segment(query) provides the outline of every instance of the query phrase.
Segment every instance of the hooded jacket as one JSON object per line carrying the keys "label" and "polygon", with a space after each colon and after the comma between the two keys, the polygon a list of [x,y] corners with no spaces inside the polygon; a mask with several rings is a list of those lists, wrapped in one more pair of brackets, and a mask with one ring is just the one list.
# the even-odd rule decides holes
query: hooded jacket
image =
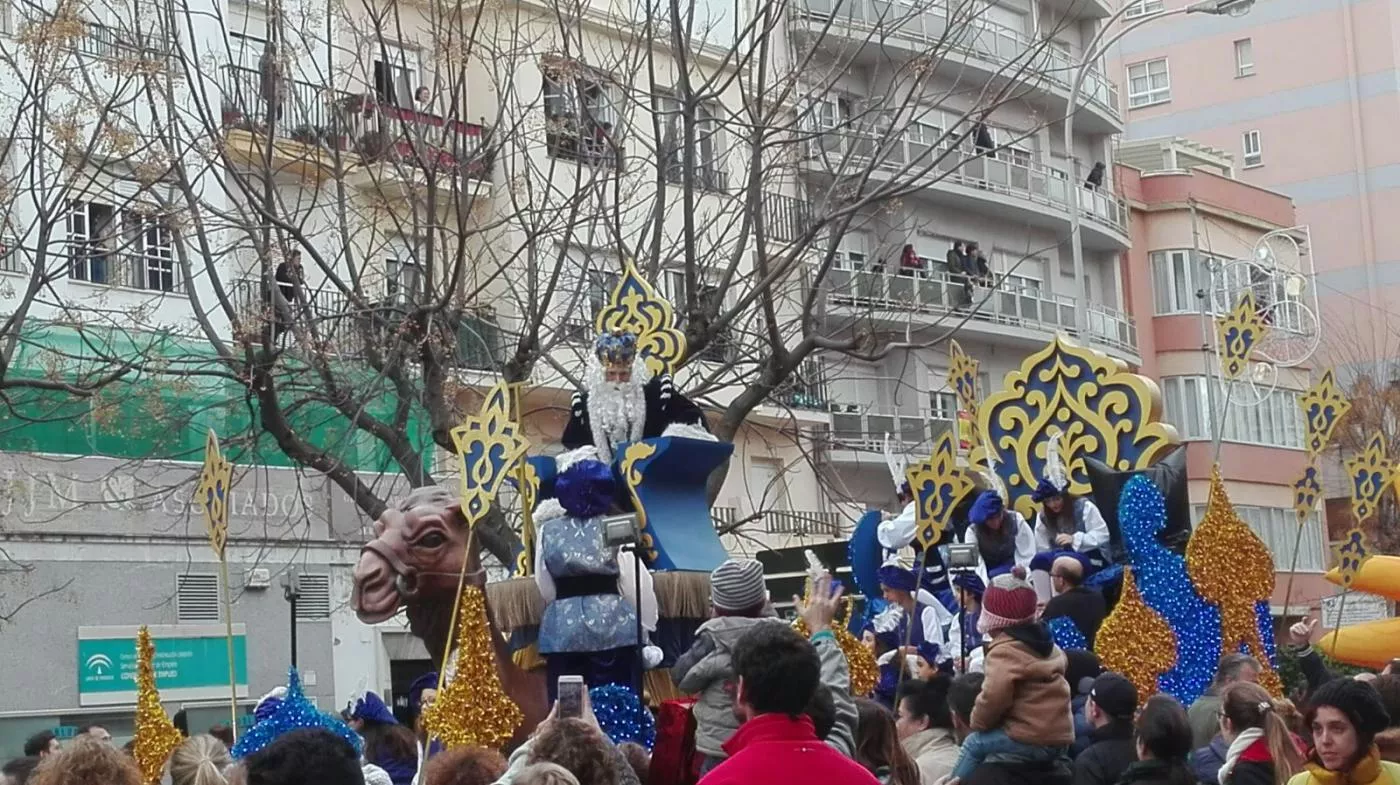
{"label": "hooded jacket", "polygon": [[682,692],[698,695],[692,711],[696,722],[695,744],[698,751],[711,757],[724,757],[723,745],[741,725],[734,713],[733,695],[725,691],[726,684],[735,679],[731,657],[733,647],[744,634],[759,624],[783,622],[771,617],[755,617],[721,616],[706,621],[697,630],[695,641],[690,649],[679,657],[671,670],[672,679]]}
{"label": "hooded jacket", "polygon": [[1009,627],[997,634],[988,646],[984,661],[984,682],[973,708],[970,725],[975,732],[1001,728],[1015,741],[1025,744],[1053,747],[1069,747],[1074,740],[1070,687],[1064,676],[1068,661],[1065,654],[1055,643],[1047,626],[1038,622],[1028,622]]}
{"label": "hooded jacket", "polygon": [[794,718],[781,714],[763,714],[745,722],[723,748],[729,757],[701,778],[700,785],[760,785],[799,781],[806,785],[875,785],[880,781],[862,766],[818,739],[811,720],[805,716]]}

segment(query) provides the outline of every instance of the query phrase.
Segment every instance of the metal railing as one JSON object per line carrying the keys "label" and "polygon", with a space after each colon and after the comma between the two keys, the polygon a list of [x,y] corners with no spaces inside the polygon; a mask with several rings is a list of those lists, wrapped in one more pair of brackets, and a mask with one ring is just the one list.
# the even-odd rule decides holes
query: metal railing
{"label": "metal railing", "polygon": [[[833,410],[830,437],[833,449],[864,451],[877,451],[882,450],[886,433],[904,450],[927,452],[934,439],[953,429],[955,422],[951,419],[934,418],[931,414],[908,415],[904,414],[861,412],[839,412]],[[866,404],[853,404],[857,408]]]}
{"label": "metal railing", "polygon": [[122,30],[87,21],[83,34],[74,41],[74,49],[82,54],[113,59],[129,57],[148,59],[163,58],[169,54],[169,40],[163,35]]}
{"label": "metal railing", "polygon": [[665,164],[665,178],[668,183],[679,185],[694,185],[698,190],[722,193],[728,191],[728,172],[716,165],[708,165],[698,164],[692,168],[690,177],[687,178],[684,165],[678,162]]}
{"label": "metal railing", "polygon": [[812,205],[808,202],[795,197],[774,193],[763,193],[761,209],[763,213],[766,236],[783,242],[794,242],[811,230],[814,221]]}
{"label": "metal railing", "polygon": [[173,258],[146,254],[111,250],[96,242],[73,242],[68,244],[69,274],[71,279],[95,284],[166,293],[183,294],[185,287],[179,267]]}
{"label": "metal railing", "polygon": [[458,167],[464,176],[475,179],[490,179],[493,163],[487,147],[488,134],[483,125],[460,121],[383,101],[373,93],[345,97],[340,107],[343,126],[347,128],[359,154],[370,160],[390,159],[412,163],[416,166],[437,169]]}
{"label": "metal railing", "polygon": [[0,236],[0,272],[15,273],[29,273],[28,265],[19,250],[17,241],[14,237]]}
{"label": "metal railing", "polygon": [[[963,276],[955,276],[942,271],[908,271],[904,274],[834,268],[828,271],[824,284],[829,298],[839,304],[869,309],[924,313],[940,316],[956,310],[969,312],[971,319],[1050,332],[1061,331],[1079,336],[1075,297],[1046,293],[1005,280],[998,281],[991,289],[971,283]],[[1130,315],[1092,303],[1089,307],[1087,334],[1090,340],[1130,353],[1137,351],[1135,322]]]}
{"label": "metal railing", "polygon": [[839,171],[859,166],[913,173],[931,165],[930,178],[1004,195],[1068,212],[1070,198],[1078,199],[1082,216],[1121,234],[1127,233],[1128,209],[1124,200],[1103,190],[1085,188],[1071,183],[1066,173],[1040,163],[1015,159],[988,151],[979,151],[970,144],[937,147],[912,141],[905,135],[892,139],[873,133],[833,129],[820,132],[809,144],[811,157],[821,160],[826,170]]}
{"label": "metal railing", "polygon": [[841,518],[838,512],[826,512],[770,510],[764,514],[764,528],[767,533],[806,536],[818,535],[835,537],[841,535]]}
{"label": "metal railing", "polygon": [[[257,69],[228,65],[224,68],[223,122],[224,128],[236,128],[263,133],[267,131],[267,119],[271,116],[274,135],[308,144],[345,149],[348,133],[331,107],[346,98],[348,94],[321,86],[284,78],[265,82]],[[273,106],[269,116],[269,103]]]}
{"label": "metal railing", "polygon": [[303,290],[302,296],[306,302],[290,303],[290,312],[279,313],[270,291],[260,278],[235,279],[230,288],[230,298],[244,330],[258,333],[267,325],[272,324],[275,337],[290,332],[294,323],[298,322],[310,329],[328,353],[348,357],[361,357],[364,344],[364,328],[366,320],[358,318],[349,300],[340,292]]}
{"label": "metal railing", "polygon": [[[1046,42],[990,20],[954,13],[955,27],[950,31],[949,11],[942,3],[933,2],[918,8],[888,0],[801,0],[794,13],[823,25],[830,19],[835,26],[862,31],[862,39],[876,37],[883,42],[893,39],[903,39],[910,42],[921,52],[945,47],[967,53],[996,65],[998,70],[1009,64],[1031,76],[1043,78],[1068,92],[1079,64]],[[1090,68],[1081,87],[1082,95],[1116,120],[1121,120],[1118,88],[1098,69]]]}

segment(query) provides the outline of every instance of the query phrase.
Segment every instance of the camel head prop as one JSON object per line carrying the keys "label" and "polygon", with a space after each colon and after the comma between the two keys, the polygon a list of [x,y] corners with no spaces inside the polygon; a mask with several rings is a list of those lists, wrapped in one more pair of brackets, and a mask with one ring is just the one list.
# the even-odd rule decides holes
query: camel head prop
{"label": "camel head prop", "polygon": [[[468,530],[461,514],[459,500],[446,488],[432,486],[414,489],[383,512],[375,524],[375,538],[364,545],[353,573],[352,604],[361,622],[373,624],[391,619],[402,607],[406,612],[411,632],[422,640],[434,662],[441,669],[464,558],[467,583],[484,587],[485,579],[476,548],[467,549]],[[487,617],[495,649],[497,668],[505,692],[522,708],[526,716],[516,742],[527,737],[548,712],[543,673],[522,671],[514,663],[488,606]]]}

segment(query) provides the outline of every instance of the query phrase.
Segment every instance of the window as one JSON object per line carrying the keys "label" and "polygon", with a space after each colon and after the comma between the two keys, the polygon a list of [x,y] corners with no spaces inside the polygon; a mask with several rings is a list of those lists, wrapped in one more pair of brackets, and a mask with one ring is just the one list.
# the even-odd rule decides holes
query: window
{"label": "window", "polygon": [[[1235,509],[1240,517],[1271,551],[1277,569],[1286,571],[1294,562],[1293,546],[1298,541],[1297,571],[1302,572],[1324,572],[1326,568],[1321,519],[1315,512],[1303,523],[1301,539],[1298,535],[1298,520],[1293,509],[1242,505],[1235,505]],[[1205,512],[1205,505],[1195,504],[1192,509],[1194,521],[1202,520]]]}
{"label": "window", "polygon": [[788,510],[788,490],[784,468],[778,461],[754,459],[751,465],[748,493],[752,506],[756,511],[771,510]]}
{"label": "window", "polygon": [[587,71],[575,76],[560,68],[546,68],[543,88],[547,146],[550,156],[588,163],[615,166],[620,163],[616,124],[617,120],[612,86],[599,75]]}
{"label": "window", "polygon": [[1004,290],[1025,294],[1037,294],[1042,291],[1045,267],[1045,260],[1033,257],[1023,258],[1019,255],[1001,251],[994,251],[993,271],[997,276],[999,284]]}
{"label": "window", "polygon": [[[1302,431],[1300,393],[1291,390],[1277,389],[1263,401],[1251,406],[1239,405],[1241,400],[1250,400],[1247,393],[1238,393],[1223,426],[1223,440],[1262,446],[1302,449]],[[1209,417],[1211,393],[1203,376],[1179,376],[1162,379],[1166,419],[1176,427],[1183,438],[1190,440],[1209,440],[1219,424],[1218,408],[1224,404],[1226,389],[1218,379],[1211,379],[1217,413]]]}
{"label": "window", "polygon": [[299,574],[300,590],[296,607],[297,621],[316,621],[329,619],[331,614],[330,583],[330,576],[326,574]]}
{"label": "window", "polygon": [[1153,287],[1157,315],[1197,313],[1201,310],[1196,291],[1210,285],[1208,271],[1204,264],[1192,262],[1192,251],[1188,250],[1153,251],[1150,256],[1153,275]]}
{"label": "window", "polygon": [[1256,130],[1251,130],[1243,133],[1243,142],[1244,164],[1246,168],[1256,167],[1262,165],[1262,157],[1261,138],[1260,131]]}
{"label": "window", "polygon": [[1129,108],[1140,108],[1170,101],[1170,83],[1168,61],[1165,57],[1131,65],[1127,69],[1129,91]]}
{"label": "window", "polygon": [[566,311],[563,320],[563,329],[568,340],[591,341],[594,337],[593,326],[597,313],[605,307],[619,277],[618,272],[601,269],[605,266],[615,266],[617,262],[602,258],[595,258],[588,252],[582,249],[572,249],[567,252],[567,261],[573,284],[572,288],[556,294],[556,299]]}
{"label": "window", "polygon": [[956,419],[959,407],[956,394],[952,392],[934,391],[929,393],[930,399],[930,419],[935,420],[950,421]]}
{"label": "window", "polygon": [[1237,77],[1252,76],[1255,72],[1255,68],[1252,47],[1252,38],[1245,38],[1234,41],[1234,49]]}
{"label": "window", "polygon": [[1128,4],[1128,9],[1125,13],[1125,17],[1129,19],[1163,11],[1164,7],[1163,0],[1129,0]]}
{"label": "window", "polygon": [[176,583],[176,606],[178,623],[218,622],[222,619],[218,576],[213,574],[179,574]]}
{"label": "window", "polygon": [[374,68],[374,80],[376,95],[381,103],[408,109],[413,109],[415,88],[418,81],[419,57],[417,52],[386,43],[381,43],[375,55]]}
{"label": "window", "polygon": [[868,240],[862,231],[849,230],[841,237],[836,254],[834,266],[840,269],[852,271],[861,271],[866,269]]}
{"label": "window", "polygon": [[[695,107],[694,125],[695,143],[694,160],[695,170],[690,182],[704,190],[721,191],[726,190],[726,179],[719,158],[720,146],[719,126],[715,107],[701,102]],[[667,96],[661,99],[659,109],[662,115],[663,138],[660,145],[667,181],[678,184],[685,184],[684,159],[685,119],[682,104],[677,98]]]}
{"label": "window", "polygon": [[67,247],[72,278],[93,283],[115,285],[162,292],[183,292],[183,283],[175,268],[172,234],[167,221],[162,217],[131,209],[120,210],[108,204],[97,202],[72,202],[69,207],[67,219]]}
{"label": "window", "polygon": [[422,267],[410,253],[405,251],[390,255],[385,259],[386,296],[392,303],[417,303],[422,296],[424,283]]}

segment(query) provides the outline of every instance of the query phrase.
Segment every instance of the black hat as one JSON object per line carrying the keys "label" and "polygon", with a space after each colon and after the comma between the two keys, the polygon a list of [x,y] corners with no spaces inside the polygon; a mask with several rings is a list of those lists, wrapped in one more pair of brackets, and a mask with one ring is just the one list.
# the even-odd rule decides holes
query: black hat
{"label": "black hat", "polygon": [[1117,719],[1132,718],[1138,706],[1138,693],[1135,685],[1123,675],[1115,672],[1106,672],[1094,679],[1089,698],[1108,716]]}
{"label": "black hat", "polygon": [[1372,685],[1350,678],[1337,678],[1323,684],[1312,694],[1309,704],[1313,710],[1321,706],[1329,706],[1337,709],[1346,715],[1359,736],[1369,740],[1389,726],[1391,719],[1377,691]]}
{"label": "black hat", "polygon": [[1065,676],[1071,687],[1072,693],[1079,695],[1088,695],[1094,678],[1104,671],[1099,658],[1092,651],[1086,650],[1071,649],[1066,651],[1067,664]]}

